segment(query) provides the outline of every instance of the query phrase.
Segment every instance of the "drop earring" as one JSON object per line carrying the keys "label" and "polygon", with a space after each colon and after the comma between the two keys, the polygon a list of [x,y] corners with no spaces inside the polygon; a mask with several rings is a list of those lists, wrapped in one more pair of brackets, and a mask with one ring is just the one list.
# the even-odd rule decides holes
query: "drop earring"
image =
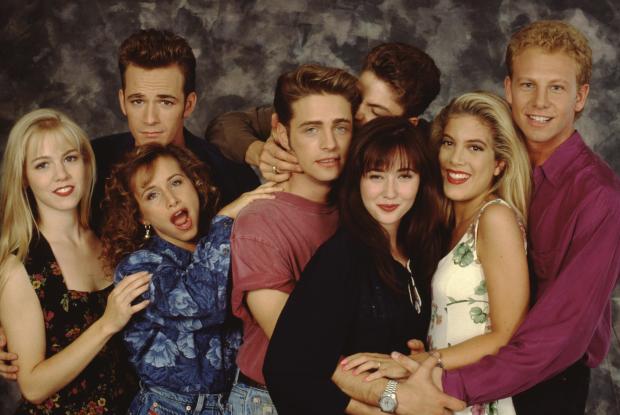
{"label": "drop earring", "polygon": [[149,224],[145,225],[144,224],[145,229],[145,233],[143,239],[145,240],[149,240],[151,237],[151,225]]}

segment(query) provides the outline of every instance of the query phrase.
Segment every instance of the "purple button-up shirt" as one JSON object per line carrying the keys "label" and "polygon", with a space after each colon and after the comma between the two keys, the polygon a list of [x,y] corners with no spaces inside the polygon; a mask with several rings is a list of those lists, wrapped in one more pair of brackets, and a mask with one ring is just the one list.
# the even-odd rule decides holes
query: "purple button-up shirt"
{"label": "purple button-up shirt", "polygon": [[559,146],[546,162],[534,170],[534,192],[530,208],[528,225],[530,269],[538,285],[535,304],[509,343],[493,356],[487,356],[474,364],[444,373],[443,384],[446,393],[464,400],[470,404],[480,403],[515,395],[555,375],[582,358],[589,367],[596,367],[604,358],[610,345],[611,325],[611,309],[610,296],[620,273],[620,180],[606,164],[586,146],[578,132],[574,132],[570,138]]}

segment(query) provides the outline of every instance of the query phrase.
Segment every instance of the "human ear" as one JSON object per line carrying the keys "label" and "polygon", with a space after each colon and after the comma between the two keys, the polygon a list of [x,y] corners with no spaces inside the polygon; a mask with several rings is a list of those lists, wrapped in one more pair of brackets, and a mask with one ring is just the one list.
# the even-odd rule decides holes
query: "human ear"
{"label": "human ear", "polygon": [[577,90],[575,108],[575,112],[579,112],[582,111],[585,106],[588,94],[589,94],[589,84],[584,84],[580,86],[579,86]]}
{"label": "human ear", "polygon": [[273,113],[272,116],[272,135],[277,143],[283,148],[289,151],[291,150],[288,132],[286,128],[279,120],[277,114]]}
{"label": "human ear", "polygon": [[507,102],[512,105],[512,93],[511,89],[512,83],[510,76],[506,76],[504,80],[504,87],[505,97]]}
{"label": "human ear", "polygon": [[118,90],[118,94],[119,104],[123,115],[127,116],[124,99],[124,92],[122,88]]}
{"label": "human ear", "polygon": [[506,164],[505,160],[497,160],[496,163],[496,167],[495,167],[493,175],[497,177],[498,176],[504,171]]}
{"label": "human ear", "polygon": [[194,91],[188,94],[188,95],[185,99],[184,107],[183,118],[188,118],[193,112],[196,106],[197,100],[197,95]]}

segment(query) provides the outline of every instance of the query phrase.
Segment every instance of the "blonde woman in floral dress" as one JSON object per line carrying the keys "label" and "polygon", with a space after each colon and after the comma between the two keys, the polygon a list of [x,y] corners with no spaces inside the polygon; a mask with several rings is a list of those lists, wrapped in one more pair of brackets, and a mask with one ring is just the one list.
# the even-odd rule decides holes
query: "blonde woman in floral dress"
{"label": "blonde woman in floral dress", "polygon": [[[433,299],[428,340],[429,349],[439,351],[443,365],[447,370],[471,364],[487,355],[494,354],[507,343],[526,314],[529,298],[529,287],[524,228],[530,190],[530,167],[525,147],[514,128],[508,106],[503,99],[488,93],[469,93],[456,98],[439,114],[433,125],[432,138],[439,148],[439,158],[444,184],[444,191],[451,204],[448,215],[453,227],[449,252],[439,263],[432,282]],[[458,414],[515,414],[511,397],[501,400],[469,407]]]}

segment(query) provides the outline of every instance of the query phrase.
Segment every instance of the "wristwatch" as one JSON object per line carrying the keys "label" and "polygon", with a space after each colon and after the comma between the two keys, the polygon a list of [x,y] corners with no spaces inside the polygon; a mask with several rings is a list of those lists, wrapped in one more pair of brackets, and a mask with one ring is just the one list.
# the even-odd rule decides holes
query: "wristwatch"
{"label": "wristwatch", "polygon": [[396,390],[398,382],[394,380],[388,380],[387,384],[379,401],[379,406],[381,411],[387,413],[395,413],[398,404],[396,397]]}

